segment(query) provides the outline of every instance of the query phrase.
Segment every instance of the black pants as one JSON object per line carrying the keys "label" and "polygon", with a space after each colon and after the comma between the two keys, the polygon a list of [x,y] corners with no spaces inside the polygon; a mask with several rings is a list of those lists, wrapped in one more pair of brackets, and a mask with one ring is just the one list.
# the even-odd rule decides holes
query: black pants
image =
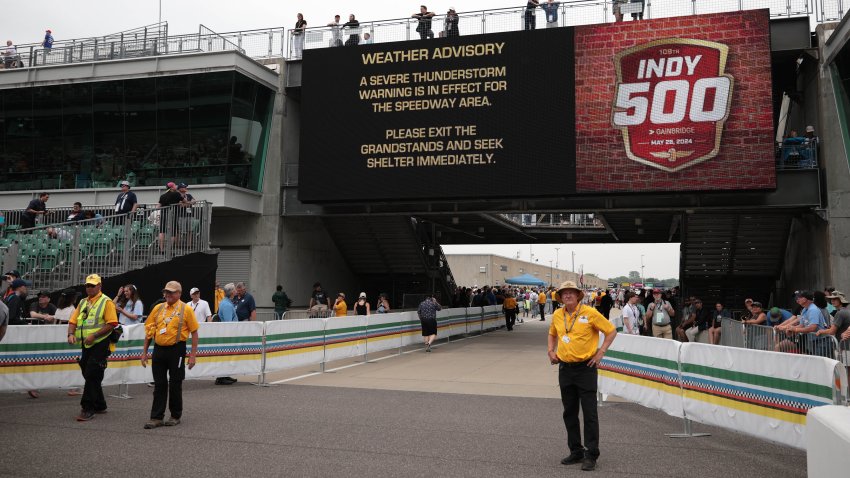
{"label": "black pants", "polygon": [[[568,435],[568,446],[571,453],[584,451],[586,455],[595,459],[599,457],[599,425],[597,409],[597,368],[588,367],[586,362],[580,363],[560,363],[559,368],[559,384],[564,411],[563,418]],[[583,414],[584,428],[584,447],[582,441],[581,429],[578,415],[580,406]]]}
{"label": "black pants", "polygon": [[185,376],[185,366],[186,342],[181,342],[176,345],[168,346],[155,345],[152,357],[152,371],[155,385],[153,394],[154,398],[150,418],[163,420],[167,404],[172,417],[178,419],[182,416],[183,405],[182,400],[182,382]]}
{"label": "black pants", "polygon": [[109,339],[107,338],[89,348],[83,348],[81,357],[78,363],[85,381],[84,388],[80,403],[83,410],[87,412],[97,412],[106,410],[107,406],[103,392],[102,383],[107,365],[107,358],[110,354],[109,345]]}
{"label": "black pants", "polygon": [[505,309],[505,314],[506,326],[507,330],[512,330],[514,326],[516,321],[517,313],[516,309]]}
{"label": "black pants", "polygon": [[525,30],[534,30],[536,27],[536,20],[534,12],[530,10],[526,10],[525,17]]}
{"label": "black pants", "polygon": [[538,303],[540,315],[541,320],[544,320],[545,318],[545,303]]}

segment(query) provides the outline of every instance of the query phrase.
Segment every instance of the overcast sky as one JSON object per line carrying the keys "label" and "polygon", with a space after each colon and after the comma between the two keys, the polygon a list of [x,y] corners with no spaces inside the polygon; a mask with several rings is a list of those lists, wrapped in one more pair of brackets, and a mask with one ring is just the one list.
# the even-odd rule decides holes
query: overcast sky
{"label": "overcast sky", "polygon": [[[362,21],[407,17],[418,11],[419,2],[378,1],[327,0],[320,2],[273,2],[266,0],[162,0],[162,19],[169,22],[169,34],[196,32],[200,23],[219,32],[275,27],[293,27],[298,12],[303,13],[310,26],[325,25],[338,13],[344,18],[352,12]],[[43,38],[44,30],[50,27],[56,40],[104,35],[157,22],[160,2],[156,0],[111,1],[99,0],[44,0],[35,2],[4,2],[3,18],[0,35],[19,44],[38,42]],[[678,277],[679,261],[679,244],[603,245],[532,245],[531,250],[539,263],[547,265],[549,260],[556,261],[555,247],[561,247],[557,260],[564,269],[571,268],[571,250],[576,252],[576,268],[583,264],[586,273],[595,273],[605,278],[627,274],[633,270],[639,271],[643,253],[646,275],[661,278]],[[459,12],[524,6],[525,2],[514,0],[443,0],[436,3],[430,0],[426,3],[431,11],[442,14],[452,6]],[[491,253],[515,258],[519,250],[521,260],[529,260],[529,244],[524,245],[450,246],[445,248],[447,253]]]}

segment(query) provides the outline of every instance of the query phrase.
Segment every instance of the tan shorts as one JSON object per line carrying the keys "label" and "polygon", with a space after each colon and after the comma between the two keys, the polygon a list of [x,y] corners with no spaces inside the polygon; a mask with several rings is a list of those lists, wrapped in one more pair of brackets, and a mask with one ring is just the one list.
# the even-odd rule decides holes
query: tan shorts
{"label": "tan shorts", "polygon": [[653,325],[652,328],[653,337],[659,338],[663,338],[672,339],[673,337],[672,326],[669,324],[664,326]]}

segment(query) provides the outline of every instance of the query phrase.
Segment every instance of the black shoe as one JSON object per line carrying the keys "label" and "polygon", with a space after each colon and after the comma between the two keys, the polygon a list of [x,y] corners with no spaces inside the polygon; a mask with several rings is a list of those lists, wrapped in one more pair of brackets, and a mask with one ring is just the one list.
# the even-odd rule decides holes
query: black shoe
{"label": "black shoe", "polygon": [[596,459],[589,457],[585,457],[582,463],[581,470],[584,471],[592,471],[595,469],[596,465]]}
{"label": "black shoe", "polygon": [[561,460],[561,465],[571,465],[579,463],[584,460],[584,453],[580,452],[575,452],[566,457]]}

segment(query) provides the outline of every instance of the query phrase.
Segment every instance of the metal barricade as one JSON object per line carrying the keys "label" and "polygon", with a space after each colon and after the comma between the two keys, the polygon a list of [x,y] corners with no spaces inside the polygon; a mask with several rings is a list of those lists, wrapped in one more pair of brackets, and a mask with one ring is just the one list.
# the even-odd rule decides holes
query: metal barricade
{"label": "metal barricade", "polygon": [[256,321],[265,322],[270,321],[280,320],[280,318],[275,311],[259,311],[259,309],[256,313]]}
{"label": "metal barricade", "polygon": [[287,310],[280,319],[283,320],[292,320],[314,318],[328,318],[332,317],[334,312],[331,308],[326,310]]}
{"label": "metal barricade", "polygon": [[837,348],[837,360],[850,369],[850,339],[846,339],[839,342]]}
{"label": "metal barricade", "polygon": [[830,358],[837,359],[838,355],[838,342],[835,336],[829,334],[818,336],[814,333],[800,334],[777,330],[775,339],[776,341],[776,351],[825,357]]}
{"label": "metal barricade", "polygon": [[774,328],[770,326],[751,324],[742,324],[744,329],[746,348],[765,351],[774,351],[776,348],[776,332]]}
{"label": "metal barricade", "polygon": [[720,344],[724,346],[743,348],[745,348],[745,333],[744,324],[741,322],[726,318],[722,318],[721,321],[721,339]]}

